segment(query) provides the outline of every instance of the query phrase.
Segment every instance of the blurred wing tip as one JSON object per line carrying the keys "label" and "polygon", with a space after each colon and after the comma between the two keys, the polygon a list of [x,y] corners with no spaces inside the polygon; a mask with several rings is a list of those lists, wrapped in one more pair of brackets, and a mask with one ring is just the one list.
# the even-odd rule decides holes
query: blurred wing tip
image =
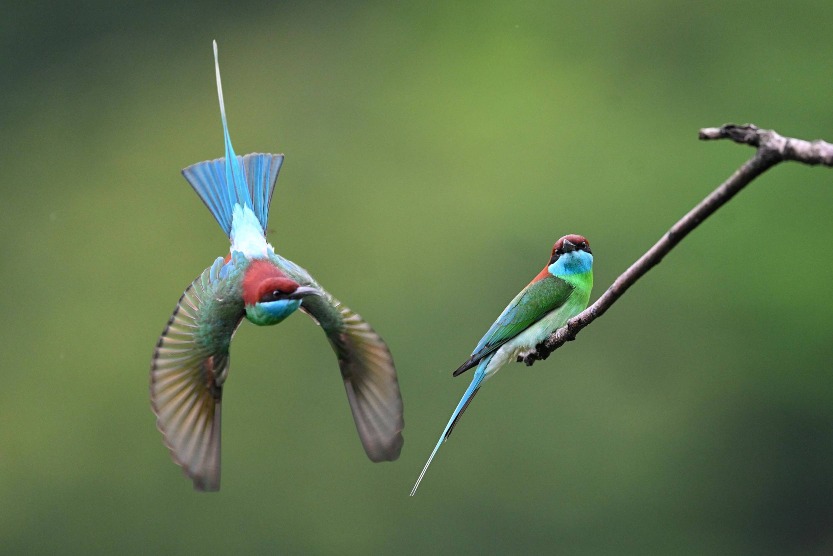
{"label": "blurred wing tip", "polygon": [[[171,439],[157,403],[153,388],[154,382],[152,377],[151,384],[151,407],[156,419],[156,427],[162,436],[163,442],[168,451],[173,462],[181,468],[185,476],[192,480],[194,489],[200,491],[210,492],[219,491],[220,487],[220,471],[218,463],[214,463],[201,470],[196,469],[195,466],[190,464],[181,457],[181,448],[174,445]],[[212,428],[218,425],[212,422]],[[215,455],[219,458],[219,450]]]}
{"label": "blurred wing tip", "polygon": [[192,479],[194,489],[203,492],[216,492],[220,490],[219,477],[214,478],[210,477],[196,476],[191,475],[184,469],[185,475]]}
{"label": "blurred wing tip", "polygon": [[372,451],[366,450],[368,456],[371,461],[375,463],[390,462],[398,460],[401,454],[401,451],[404,444],[404,439],[400,431],[392,441],[392,442],[387,445]]}
{"label": "blurred wing tip", "polygon": [[393,390],[387,392],[385,401],[371,399],[365,395],[359,396],[352,382],[346,379],[345,384],[349,403],[360,439],[367,456],[374,463],[398,460],[404,443],[402,432],[404,428],[403,406],[397,383]]}

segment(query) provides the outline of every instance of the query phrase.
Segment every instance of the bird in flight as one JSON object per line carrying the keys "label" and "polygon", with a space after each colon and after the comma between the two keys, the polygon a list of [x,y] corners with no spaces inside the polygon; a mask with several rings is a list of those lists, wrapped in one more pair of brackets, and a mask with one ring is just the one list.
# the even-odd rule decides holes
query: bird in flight
{"label": "bird in flight", "polygon": [[156,421],[175,462],[181,466],[197,490],[217,491],[220,485],[221,406],[223,389],[229,370],[229,348],[233,335],[244,318],[260,326],[277,324],[299,309],[320,325],[336,355],[357,430],[367,456],[374,462],[397,460],[403,444],[403,406],[392,356],[383,339],[358,315],[323,289],[305,269],[276,253],[266,239],[269,206],[283,158],[282,154],[235,154],[229,137],[215,40],[214,45],[215,69],[226,157],[197,163],[181,171],[232,242],[228,256],[217,258],[183,293],[154,350],[150,374],[150,397]]}

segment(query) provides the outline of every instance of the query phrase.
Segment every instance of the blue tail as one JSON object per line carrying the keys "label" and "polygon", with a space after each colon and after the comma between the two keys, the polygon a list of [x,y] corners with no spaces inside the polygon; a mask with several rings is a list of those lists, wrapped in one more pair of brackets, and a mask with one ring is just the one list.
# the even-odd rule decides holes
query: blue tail
{"label": "blue tail", "polygon": [[235,155],[229,135],[223,97],[218,58],[217,44],[215,40],[214,49],[216,77],[225,145],[225,157],[198,163],[183,169],[182,173],[212,213],[227,235],[230,235],[233,210],[235,204],[251,208],[266,233],[269,206],[284,155],[264,154],[249,154],[242,157]]}
{"label": "blue tail", "polygon": [[457,406],[417,480],[409,496],[414,496],[427,470],[439,449],[442,444],[447,440],[460,418],[478,391],[485,377],[486,369],[494,354],[492,354],[480,361],[472,381]]}

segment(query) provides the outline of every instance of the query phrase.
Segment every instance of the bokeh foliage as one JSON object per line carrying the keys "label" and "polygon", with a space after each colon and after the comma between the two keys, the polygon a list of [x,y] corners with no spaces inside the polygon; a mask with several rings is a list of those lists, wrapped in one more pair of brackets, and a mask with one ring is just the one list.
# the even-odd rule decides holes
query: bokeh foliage
{"label": "bokeh foliage", "polygon": [[[732,2],[363,2],[120,3],[94,0],[80,4],[39,2],[6,6],[0,27],[2,112],[0,233],[6,239],[0,326],[0,553],[212,553],[403,554],[455,553],[676,554],[824,554],[833,550],[833,298],[832,173],[788,164],[765,175],[693,234],[576,341],[532,368],[512,365],[487,385],[438,456],[416,498],[406,495],[468,380],[450,377],[509,299],[540,269],[555,238],[581,232],[593,242],[598,294],[680,216],[753,153],[743,146],[696,141],[698,127],[750,121],[788,135],[833,140],[831,2]],[[148,407],[147,374],[152,348],[183,288],[227,248],[224,236],[177,171],[190,163],[223,155],[210,45],[219,42],[230,128],[237,152],[276,151],[287,155],[272,207],[269,238],[280,252],[311,270],[327,288],[365,316],[389,342],[398,363],[406,410],[406,445],[398,463],[373,466],[361,452],[332,354],[320,332],[301,314],[274,329],[244,325],[235,340],[224,411],[223,491],[199,495],[168,458]]]}

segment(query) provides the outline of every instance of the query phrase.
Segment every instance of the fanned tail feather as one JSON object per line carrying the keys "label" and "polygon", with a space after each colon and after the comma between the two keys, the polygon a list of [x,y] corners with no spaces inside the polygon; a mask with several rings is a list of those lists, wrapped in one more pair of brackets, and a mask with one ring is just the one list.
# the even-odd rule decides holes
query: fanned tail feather
{"label": "fanned tail feather", "polygon": [[414,496],[427,470],[442,444],[448,439],[457,423],[478,391],[482,383],[486,376],[486,369],[493,356],[489,356],[480,361],[472,381],[462,397],[426,463],[409,495]]}
{"label": "fanned tail feather", "polygon": [[242,164],[246,176],[246,180],[253,203],[252,209],[266,232],[270,204],[276,183],[284,158],[283,154],[265,154],[253,153],[242,157]]}
{"label": "fanned tail feather", "polygon": [[221,226],[228,237],[231,233],[232,217],[234,205],[249,206],[253,211],[265,233],[267,227],[269,207],[284,156],[279,154],[270,154],[255,153],[236,157],[239,165],[243,168],[249,196],[244,200],[236,196],[235,189],[227,186],[225,170],[225,158],[197,163],[182,170],[184,176]]}
{"label": "fanned tail feather", "polygon": [[235,204],[250,208],[256,216],[264,232],[267,228],[269,204],[283,159],[283,155],[253,153],[242,157],[235,155],[229,135],[223,96],[218,57],[217,44],[214,40],[215,71],[224,137],[225,149],[225,157],[197,163],[182,170],[184,176],[207,206],[227,235],[230,235],[233,210]]}

